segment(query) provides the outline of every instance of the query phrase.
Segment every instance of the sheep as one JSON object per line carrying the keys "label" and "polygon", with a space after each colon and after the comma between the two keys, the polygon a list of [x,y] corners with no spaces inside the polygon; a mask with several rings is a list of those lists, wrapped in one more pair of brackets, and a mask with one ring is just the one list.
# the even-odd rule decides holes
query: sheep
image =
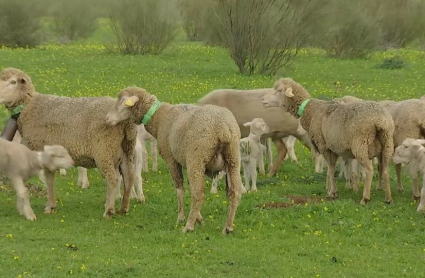
{"label": "sheep", "polygon": [[143,152],[143,172],[147,172],[149,171],[148,160],[148,155],[146,147],[146,144],[149,140],[150,144],[150,151],[152,159],[152,169],[153,173],[158,171],[157,152],[157,140],[150,134],[145,129],[143,124],[139,124],[141,125],[138,125],[138,130],[137,135],[142,144]]}
{"label": "sheep", "polygon": [[307,148],[312,149],[312,145],[307,133],[301,126],[299,120],[289,114],[281,109],[277,108],[273,108],[265,109],[260,102],[264,95],[274,90],[271,88],[265,88],[261,89],[245,90],[223,89],[215,90],[209,93],[197,101],[197,105],[201,105],[211,104],[227,108],[232,112],[238,123],[242,137],[248,136],[250,129],[242,125],[254,118],[263,118],[270,129],[270,133],[264,134],[262,138],[271,138],[278,151],[278,155],[273,164],[269,160],[269,168],[268,176],[275,176],[287,153],[287,149],[282,139],[290,135],[294,136],[302,142]]}
{"label": "sheep", "polygon": [[424,210],[425,202],[425,149],[423,145],[425,141],[424,139],[419,139],[407,138],[402,141],[402,143],[395,149],[393,157],[393,161],[396,165],[400,165],[402,163],[411,163],[414,159],[419,170],[423,176],[423,181],[422,188],[420,194],[420,202],[417,208],[417,211],[421,211]]}
{"label": "sheep", "polygon": [[63,146],[57,145],[45,145],[42,151],[33,151],[21,144],[8,141],[4,139],[0,139],[0,172],[8,177],[13,184],[17,194],[17,208],[20,215],[24,215],[28,220],[32,221],[36,220],[36,216],[33,211],[30,204],[28,189],[25,187],[25,183],[28,179],[37,174],[44,169],[51,171],[55,171],[60,168],[68,168],[72,167],[74,162],[68,152]]}
{"label": "sheep", "polygon": [[[266,139],[262,141],[266,143],[264,145],[260,143],[262,147],[263,153],[259,153],[261,154],[257,157],[257,163],[259,167],[259,171],[261,174],[265,174],[264,167],[264,161],[263,156],[264,152],[267,156],[267,157],[271,157],[273,155],[271,154],[272,150],[271,149],[270,138]],[[212,181],[212,185],[210,191],[210,193],[215,194],[217,193],[218,184],[221,179],[225,176],[225,172],[220,170],[219,174],[214,177]],[[246,191],[245,187],[241,184],[242,188],[242,193],[246,193]]]}
{"label": "sheep", "polygon": [[253,192],[257,191],[256,183],[257,175],[257,171],[256,171],[258,159],[262,157],[262,153],[267,148],[259,142],[262,135],[269,132],[269,128],[265,122],[262,118],[255,118],[250,122],[244,123],[244,126],[250,126],[250,134],[240,140],[240,150],[241,160],[243,167],[245,183],[245,189],[248,191],[250,188],[250,178],[252,183],[251,189]]}
{"label": "sheep", "polygon": [[[136,124],[126,121],[114,127],[108,126],[105,122],[105,116],[110,108],[114,106],[116,99],[109,97],[82,97],[74,98],[40,94],[36,91],[31,79],[27,74],[17,68],[7,68],[0,72],[0,104],[4,104],[9,111],[13,111],[17,108],[22,108],[17,121],[18,129],[22,138],[22,143],[30,149],[36,151],[42,149],[44,145],[58,144],[66,148],[77,166],[88,168],[98,168],[107,181],[107,189],[105,209],[103,216],[109,219],[115,212],[115,200],[113,195],[118,180],[119,170],[123,175],[125,190],[119,213],[128,213],[130,202],[129,197],[133,182],[133,154],[136,141]],[[45,207],[45,213],[52,213],[56,206],[54,190],[54,171],[44,170],[47,183],[48,201]]]}
{"label": "sheep", "polygon": [[362,198],[360,204],[365,205],[370,199],[370,191],[373,173],[372,157],[378,157],[379,163],[378,168],[379,182],[383,181],[385,188],[385,199],[386,203],[391,203],[391,192],[389,182],[388,164],[394,152],[393,136],[395,127],[390,113],[378,103],[373,101],[365,101],[342,104],[332,101],[327,101],[310,98],[310,94],[298,83],[290,78],[281,78],[274,84],[274,90],[263,97],[262,102],[265,107],[280,107],[299,118],[302,126],[308,133],[316,150],[325,157],[328,165],[327,180],[328,196],[335,198],[337,194],[334,175],[336,161],[338,157],[357,159],[366,170],[366,179]]}
{"label": "sheep", "polygon": [[142,88],[136,87],[128,87],[119,92],[117,102],[106,115],[106,122],[112,126],[119,124],[119,122],[127,120],[137,124],[143,123],[147,131],[158,140],[158,147],[160,155],[165,161],[168,167],[175,186],[178,199],[178,222],[183,221],[185,217],[183,209],[183,200],[184,196],[182,168],[186,168],[192,199],[190,212],[183,233],[193,231],[195,222],[203,223],[203,219],[200,212],[204,197],[205,186],[204,175],[215,176],[221,170],[226,171],[227,193],[230,201],[227,220],[222,234],[227,234],[233,232],[233,223],[236,211],[241,197],[240,178],[240,166],[239,147],[240,133],[238,125],[233,115],[228,109],[212,105],[199,106],[184,104],[173,105],[168,103],[162,102]]}
{"label": "sheep", "polygon": [[289,156],[289,158],[296,163],[298,163],[298,160],[295,153],[295,143],[296,139],[294,136],[290,135],[290,136],[283,138],[282,139],[287,149],[287,153],[284,160],[287,160]]}
{"label": "sheep", "polygon": [[[419,139],[425,138],[425,102],[420,99],[408,99],[398,102],[385,100],[379,102],[391,115],[395,124],[394,141],[394,146],[398,148],[406,138]],[[409,174],[412,180],[412,192],[413,190],[412,198],[416,200],[420,198],[418,170],[415,161],[408,164]],[[401,178],[401,164],[396,164],[395,167],[397,179],[397,187],[399,191],[404,191]]]}

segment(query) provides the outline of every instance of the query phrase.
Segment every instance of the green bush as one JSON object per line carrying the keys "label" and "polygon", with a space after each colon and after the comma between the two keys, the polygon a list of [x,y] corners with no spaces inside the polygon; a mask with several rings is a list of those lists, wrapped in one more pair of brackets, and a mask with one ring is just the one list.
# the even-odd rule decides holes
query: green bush
{"label": "green bush", "polygon": [[385,69],[400,69],[405,67],[405,63],[401,57],[397,55],[387,58],[385,58],[382,63],[377,65],[376,67],[378,68]]}
{"label": "green bush", "polygon": [[36,6],[32,1],[20,0],[8,1],[4,0],[0,0],[0,45],[11,47],[34,47],[40,43],[42,37],[40,33],[40,24]]}
{"label": "green bush", "polygon": [[159,54],[172,42],[176,35],[178,14],[177,4],[177,1],[157,0],[116,0],[111,3],[109,15],[111,26],[116,39],[115,44],[108,47],[112,50],[118,49],[122,54]]}
{"label": "green bush", "polygon": [[65,0],[59,0],[55,2],[51,11],[52,23],[52,29],[55,34],[61,37],[65,37],[72,41],[88,38],[97,28],[96,15],[90,3],[84,0],[75,0],[71,1]]}

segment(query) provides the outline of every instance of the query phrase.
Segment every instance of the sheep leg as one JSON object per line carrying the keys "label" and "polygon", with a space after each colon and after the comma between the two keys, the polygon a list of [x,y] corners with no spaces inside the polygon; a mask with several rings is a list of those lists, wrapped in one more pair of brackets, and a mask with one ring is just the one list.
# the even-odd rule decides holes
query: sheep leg
{"label": "sheep leg", "polygon": [[273,141],[278,151],[278,155],[276,159],[273,164],[271,171],[268,174],[269,177],[276,175],[276,174],[286,155],[287,151],[286,145],[284,143],[282,139],[283,138],[273,138]]}
{"label": "sheep leg", "polygon": [[156,139],[152,139],[150,142],[151,153],[152,161],[152,170],[153,172],[157,172],[158,170],[158,164],[157,159],[158,155],[157,146],[157,141]]}
{"label": "sheep leg", "polygon": [[[404,190],[404,189],[401,178],[401,166],[403,165],[399,164],[395,164],[395,168],[397,179],[397,188],[399,192],[403,192]],[[378,190],[383,188],[377,188]]]}
{"label": "sheep leg", "polygon": [[56,206],[55,194],[54,189],[54,184],[55,172],[50,171],[46,169],[45,168],[44,173],[47,185],[47,188],[48,200],[45,207],[45,213],[53,213],[54,210]]}
{"label": "sheep leg", "polygon": [[424,210],[425,202],[425,173],[422,178],[423,178],[423,182],[421,191],[420,202],[418,206],[417,211],[422,211]]}
{"label": "sheep leg", "polygon": [[25,187],[24,182],[21,178],[13,178],[11,180],[14,186],[15,190],[17,194],[17,208],[20,215],[24,215],[28,220],[32,221],[36,220],[36,217],[30,205],[30,203],[28,189]]}
{"label": "sheep leg", "polygon": [[260,148],[260,153],[259,153],[257,158],[259,167],[259,170],[260,174],[265,174],[265,170],[263,150],[264,149]]}
{"label": "sheep leg", "polygon": [[228,149],[226,158],[227,162],[226,169],[227,176],[226,177],[226,192],[229,199],[229,204],[228,215],[225,226],[222,232],[224,234],[228,234],[233,232],[233,224],[235,216],[241,197],[241,193],[240,180],[241,180],[239,168],[240,168],[240,162],[237,156],[232,156],[231,154],[236,152],[236,149],[239,147],[237,143],[233,148],[233,151],[231,145]]}
{"label": "sheep leg", "polygon": [[202,163],[195,161],[188,165],[187,170],[187,174],[190,185],[191,197],[191,206],[186,225],[182,231],[184,233],[189,232],[194,230],[195,221],[196,222],[202,223],[203,221],[202,217],[200,213],[201,209],[204,199],[205,184],[204,180],[205,166],[202,166]]}
{"label": "sheep leg", "polygon": [[246,191],[248,191],[250,188],[250,180],[251,174],[249,164],[249,162],[242,161],[243,170],[244,174],[245,186]]}
{"label": "sheep leg", "polygon": [[358,192],[359,188],[360,178],[360,167],[361,167],[359,162],[356,158],[355,160],[352,160],[351,171],[351,179],[353,190],[354,192]]}
{"label": "sheep leg", "polygon": [[143,166],[142,168],[143,172],[147,172],[149,171],[148,160],[148,153],[146,147],[146,141],[140,140],[142,144],[141,143],[142,147],[142,154],[143,162]]}
{"label": "sheep leg", "polygon": [[338,197],[337,196],[337,189],[335,183],[335,176],[334,178],[336,161],[338,157],[339,156],[329,151],[324,152],[324,157],[326,160],[328,165],[327,176],[327,186],[329,186],[329,190],[328,193],[329,197],[334,198]]}
{"label": "sheep leg", "polygon": [[[363,196],[361,200],[360,204],[364,205],[368,204],[367,203],[370,199],[370,194],[371,186],[373,175],[373,166],[371,160],[366,157],[357,157],[358,161],[361,163],[365,170],[366,174],[365,183],[363,192]],[[386,171],[383,168],[382,171]]]}
{"label": "sheep leg", "polygon": [[[353,188],[351,183],[352,175],[352,163],[353,163],[352,159],[347,159],[341,158],[341,164],[343,171],[340,172],[340,175],[342,172],[346,180],[346,184],[344,188],[349,189]],[[343,165],[345,166],[342,166]]]}
{"label": "sheep leg", "polygon": [[115,212],[115,201],[116,187],[118,182],[119,174],[117,170],[117,168],[110,164],[106,164],[96,163],[100,172],[105,178],[107,182],[107,189],[105,206],[105,210],[103,216],[105,218],[110,218]]}
{"label": "sheep leg", "polygon": [[115,199],[120,199],[122,197],[120,187],[121,187],[122,179],[122,174],[121,176],[118,169],[117,171],[118,181],[116,187]]}
{"label": "sheep leg", "polygon": [[322,155],[316,152],[314,155],[315,165],[315,172],[318,173],[323,173],[323,161],[324,159]]}
{"label": "sheep leg", "polygon": [[167,163],[175,187],[178,201],[178,215],[177,222],[183,222],[185,218],[184,211],[184,205],[183,201],[184,197],[183,178],[182,169],[181,165],[176,162],[177,161],[172,161]]}
{"label": "sheep leg", "polygon": [[61,167],[60,171],[60,175],[62,176],[66,176],[66,169],[62,169]]}
{"label": "sheep leg", "polygon": [[121,206],[118,212],[118,213],[123,214],[128,213],[130,205],[130,199],[131,191],[134,190],[134,164],[127,158],[129,157],[124,157],[120,165],[121,172],[123,177],[124,189],[123,197],[121,202]]}
{"label": "sheep leg", "polygon": [[267,138],[265,141],[266,150],[267,156],[268,167],[268,171],[270,171],[272,169],[273,163],[273,154],[271,146],[271,142],[270,138]]}
{"label": "sheep leg", "polygon": [[78,168],[77,166],[78,174],[78,180],[77,185],[80,186],[85,189],[89,187],[89,182],[87,174],[87,169],[79,166]]}
{"label": "sheep leg", "polygon": [[217,175],[213,177],[212,184],[211,188],[210,193],[213,194],[217,193],[217,191],[219,180],[220,179],[219,175]]}
{"label": "sheep leg", "polygon": [[252,183],[251,187],[251,191],[256,192],[257,190],[256,182],[257,178],[256,165],[256,159],[250,159],[249,166],[251,179]]}
{"label": "sheep leg", "polygon": [[419,190],[419,179],[417,165],[416,163],[411,161],[407,166],[409,171],[409,175],[412,180],[412,193],[413,191],[412,199],[415,200],[419,200],[421,195],[421,194]]}

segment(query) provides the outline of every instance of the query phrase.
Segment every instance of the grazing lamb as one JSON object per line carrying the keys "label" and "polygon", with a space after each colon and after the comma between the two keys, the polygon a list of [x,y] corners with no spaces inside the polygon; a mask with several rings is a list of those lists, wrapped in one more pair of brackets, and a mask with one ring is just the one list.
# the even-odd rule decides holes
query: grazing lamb
{"label": "grazing lamb", "polygon": [[399,165],[402,163],[409,163],[415,160],[419,170],[422,174],[423,178],[423,182],[422,187],[420,194],[420,202],[416,211],[420,211],[424,210],[425,202],[425,149],[423,145],[425,144],[425,139],[418,139],[406,138],[395,150],[393,158],[393,162],[397,165]]}
{"label": "grazing lamb", "polygon": [[149,140],[150,144],[150,152],[152,159],[152,169],[153,173],[158,171],[157,152],[157,140],[150,134],[145,129],[143,124],[141,124],[136,127],[138,127],[138,131],[137,135],[142,144],[143,152],[143,172],[147,172],[149,171],[148,158],[148,153],[146,148],[146,144]]}
{"label": "grazing lamb", "polygon": [[230,200],[227,220],[222,233],[227,234],[233,231],[233,223],[236,211],[241,197],[240,178],[240,166],[239,147],[240,133],[238,125],[232,113],[227,109],[212,105],[199,106],[182,104],[178,105],[173,105],[166,103],[162,103],[143,89],[138,87],[127,87],[120,92],[115,105],[106,115],[106,122],[113,127],[123,121],[129,120],[137,124],[143,123],[147,131],[158,140],[159,153],[167,164],[177,190],[178,204],[178,216],[177,221],[183,221],[185,217],[183,209],[183,201],[184,193],[182,168],[187,168],[187,174],[191,191],[191,207],[187,222],[183,232],[193,231],[195,222],[202,223],[203,219],[200,212],[204,198],[205,184],[204,175],[215,176],[222,170],[226,171],[227,193]]}
{"label": "grazing lamb", "polygon": [[68,168],[72,167],[74,162],[65,148],[59,145],[46,145],[43,147],[43,151],[32,151],[25,146],[17,143],[8,141],[4,139],[0,139],[0,172],[6,175],[14,185],[17,195],[17,208],[20,215],[24,215],[30,221],[36,220],[36,216],[31,208],[28,191],[24,183],[30,178],[38,174],[41,170],[45,169],[49,171],[55,171],[61,168]]}
{"label": "grazing lamb", "polygon": [[388,164],[394,152],[393,138],[394,128],[394,123],[389,112],[378,103],[373,101],[367,101],[339,104],[333,101],[327,101],[310,98],[310,94],[298,83],[290,78],[281,78],[275,83],[274,91],[264,96],[262,102],[265,107],[281,107],[295,117],[299,117],[302,126],[308,133],[317,151],[324,156],[328,164],[327,183],[328,193],[331,198],[337,195],[334,175],[335,171],[335,164],[338,157],[357,159],[361,165],[365,168],[366,178],[361,204],[366,204],[370,199],[370,192],[373,175],[373,167],[371,159],[377,156],[379,161],[379,181],[384,180],[385,198],[386,203],[391,203],[391,192],[389,183]]}
{"label": "grazing lamb", "polygon": [[245,189],[248,191],[250,188],[250,178],[252,183],[251,189],[253,192],[257,191],[256,183],[257,177],[257,163],[259,159],[262,159],[262,154],[266,147],[260,143],[260,139],[262,135],[269,132],[269,128],[265,122],[262,118],[255,118],[250,122],[244,123],[244,126],[250,126],[250,132],[248,136],[240,140],[240,150],[241,160],[243,167],[245,183]]}
{"label": "grazing lamb", "polygon": [[247,137],[249,133],[249,128],[242,125],[254,118],[262,118],[270,128],[270,132],[264,134],[262,138],[271,138],[278,151],[278,155],[273,165],[269,159],[269,168],[268,176],[272,176],[276,174],[287,153],[287,149],[282,139],[290,135],[294,136],[302,142],[307,148],[312,149],[312,145],[307,133],[301,126],[299,120],[289,114],[281,109],[277,108],[271,108],[267,109],[260,104],[261,100],[268,92],[272,92],[273,88],[267,88],[263,89],[243,90],[224,89],[216,90],[209,93],[197,101],[197,105],[202,105],[211,104],[227,108],[232,112],[238,123],[242,137]]}
{"label": "grazing lamb", "polygon": [[[110,217],[115,211],[115,199],[114,194],[120,171],[124,175],[125,192],[121,204],[120,213],[128,213],[130,203],[130,194],[133,183],[133,154],[136,142],[136,125],[127,120],[113,127],[109,126],[105,123],[105,115],[114,106],[116,99],[108,97],[86,97],[72,98],[41,94],[36,91],[30,77],[21,70],[13,68],[6,68],[0,74],[0,104],[5,104],[10,111],[22,108],[17,122],[19,131],[22,138],[22,143],[32,150],[41,150],[44,145],[61,145],[66,148],[77,166],[88,168],[97,167],[107,181],[107,190],[104,217]],[[45,213],[52,213],[56,205],[54,190],[54,172],[45,169],[48,197],[48,201],[45,208]]]}

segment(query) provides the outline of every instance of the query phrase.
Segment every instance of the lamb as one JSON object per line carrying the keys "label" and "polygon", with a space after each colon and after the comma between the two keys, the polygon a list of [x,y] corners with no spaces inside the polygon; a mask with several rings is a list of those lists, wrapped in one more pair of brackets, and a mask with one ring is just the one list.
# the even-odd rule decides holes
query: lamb
{"label": "lamb", "polygon": [[257,161],[262,158],[262,154],[266,147],[260,143],[260,139],[262,135],[269,132],[269,128],[265,122],[262,118],[255,118],[250,122],[244,123],[244,126],[250,126],[250,133],[247,137],[240,139],[240,150],[241,160],[243,167],[245,183],[245,189],[248,191],[250,188],[250,178],[252,183],[251,188],[253,192],[257,191],[256,183],[257,175],[256,169],[257,167]]}
{"label": "lamb", "polygon": [[143,172],[147,172],[149,171],[148,160],[148,155],[146,147],[146,144],[149,140],[150,144],[150,151],[152,159],[152,169],[153,173],[158,171],[157,152],[157,140],[150,134],[145,129],[143,124],[139,124],[141,125],[138,125],[138,130],[137,134],[139,139],[142,144],[143,152]]}
{"label": "lamb", "polygon": [[[387,100],[379,102],[391,115],[395,123],[394,142],[394,146],[397,147],[401,145],[404,140],[408,138],[417,139],[421,139],[425,138],[425,101],[418,99],[409,99],[397,102]],[[409,169],[409,175],[412,179],[412,183],[413,199],[420,199],[418,170],[415,161],[413,161],[408,165]],[[401,164],[397,164],[395,165],[397,180],[397,187],[400,192],[404,190],[401,179]]]}
{"label": "lamb", "polygon": [[33,151],[29,149],[24,145],[2,139],[0,139],[0,172],[8,177],[12,182],[17,193],[17,208],[20,215],[24,215],[27,219],[32,221],[36,220],[36,216],[33,211],[30,204],[28,189],[25,187],[25,183],[28,179],[37,174],[42,170],[55,171],[60,168],[68,168],[72,167],[74,162],[68,152],[63,146],[57,145],[46,145],[43,147],[43,151]]}
{"label": "lamb", "polygon": [[301,126],[299,120],[289,114],[281,109],[277,108],[271,108],[267,109],[262,106],[260,102],[264,95],[274,90],[271,88],[265,88],[261,89],[245,90],[221,89],[212,91],[197,101],[197,105],[201,105],[211,104],[227,108],[232,112],[238,123],[242,137],[247,137],[249,133],[249,128],[242,125],[254,118],[263,118],[270,129],[270,133],[264,134],[262,138],[271,138],[278,151],[278,156],[272,165],[269,157],[269,169],[268,176],[275,176],[287,153],[287,148],[282,139],[290,135],[294,136],[302,142],[307,148],[312,149],[312,145],[307,133]]}
{"label": "lamb", "polygon": [[184,196],[182,168],[186,168],[191,192],[191,209],[183,232],[193,231],[195,222],[203,223],[203,219],[200,212],[204,197],[205,186],[204,175],[215,176],[221,170],[226,171],[227,195],[230,201],[227,220],[222,233],[227,234],[233,232],[233,223],[236,211],[241,197],[240,178],[240,166],[239,147],[240,133],[237,122],[232,114],[228,109],[212,105],[201,106],[184,104],[174,105],[167,103],[162,103],[155,97],[140,87],[128,87],[120,91],[115,106],[110,109],[106,116],[106,122],[113,127],[126,119],[137,124],[143,123],[147,131],[158,140],[159,153],[166,162],[175,185],[178,199],[178,216],[177,221],[183,221],[185,217],[183,209],[183,200]]}
{"label": "lamb", "polygon": [[421,211],[424,210],[425,204],[425,149],[423,145],[425,143],[425,139],[421,139],[405,138],[402,142],[395,150],[393,157],[393,161],[396,165],[400,165],[402,163],[410,163],[415,159],[419,170],[423,176],[423,183],[422,188],[420,194],[420,202],[417,208],[417,211]]}
{"label": "lamb", "polygon": [[394,152],[393,136],[395,127],[390,113],[378,103],[373,101],[365,101],[343,104],[339,104],[333,101],[327,101],[310,98],[310,94],[298,83],[290,78],[281,78],[275,83],[274,90],[263,97],[262,102],[265,107],[280,107],[299,118],[302,126],[308,133],[316,150],[325,157],[328,165],[327,180],[328,193],[330,197],[337,197],[334,174],[336,161],[339,155],[344,158],[357,159],[365,169],[366,177],[361,204],[365,205],[370,199],[370,192],[373,175],[373,167],[371,159],[377,156],[379,163],[378,170],[379,182],[383,180],[385,191],[385,199],[386,203],[391,203],[391,192],[389,183],[388,164]]}
{"label": "lamb", "polygon": [[[113,195],[118,180],[119,170],[123,175],[125,188],[119,213],[128,213],[130,202],[129,196],[133,183],[133,154],[136,142],[136,125],[127,120],[113,127],[109,126],[105,123],[105,116],[110,108],[115,104],[115,99],[108,97],[86,97],[72,98],[41,94],[36,91],[31,79],[27,74],[17,68],[6,68],[0,74],[0,104],[5,104],[9,111],[14,111],[18,108],[22,109],[17,121],[18,129],[22,138],[22,143],[30,149],[37,151],[41,150],[44,145],[61,145],[66,148],[77,166],[88,168],[97,167],[107,181],[107,189],[105,209],[103,216],[108,218],[115,213],[115,200]],[[52,213],[56,206],[54,191],[54,171],[44,169],[47,183],[48,201],[45,207],[45,213]]]}

